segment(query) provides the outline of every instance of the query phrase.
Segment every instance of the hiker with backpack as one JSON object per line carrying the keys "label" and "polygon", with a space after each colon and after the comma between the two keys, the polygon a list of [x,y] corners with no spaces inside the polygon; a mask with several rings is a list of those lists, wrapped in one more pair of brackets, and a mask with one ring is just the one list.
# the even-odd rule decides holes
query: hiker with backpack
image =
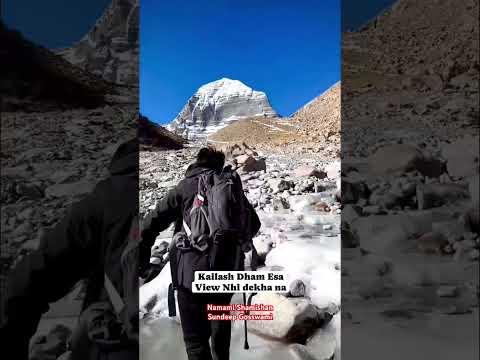
{"label": "hiker with backpack", "polygon": [[244,271],[245,253],[253,249],[252,239],[260,228],[260,221],[254,209],[245,196],[239,175],[229,167],[225,167],[225,154],[210,148],[202,148],[197,155],[196,161],[188,167],[184,179],[157,205],[155,210],[147,215],[142,226],[142,238],[140,252],[141,264],[148,264],[150,249],[159,233],[165,230],[173,223],[175,227],[169,254],[172,283],[169,288],[168,302],[170,316],[175,316],[175,304],[174,293],[176,289],[185,346],[189,360],[228,360],[231,334],[231,322],[223,320],[208,321],[206,304],[229,305],[233,293],[192,293],[192,285],[195,271]]}
{"label": "hiker with backpack", "polygon": [[[138,215],[138,172],[139,144],[136,138],[121,145],[115,153],[109,167],[110,177],[98,183],[93,192],[71,207],[67,215],[52,229],[41,238],[38,249],[21,259],[11,271],[6,298],[6,322],[0,325],[0,336],[3,351],[13,359],[25,360],[29,358],[29,341],[36,331],[41,316],[49,310],[49,304],[57,301],[69,293],[78,281],[85,280],[87,288],[82,311],[67,349],[72,360],[97,360],[101,359],[122,360],[139,358],[138,327],[138,242],[139,238]],[[56,358],[56,354],[45,354],[46,359]]]}

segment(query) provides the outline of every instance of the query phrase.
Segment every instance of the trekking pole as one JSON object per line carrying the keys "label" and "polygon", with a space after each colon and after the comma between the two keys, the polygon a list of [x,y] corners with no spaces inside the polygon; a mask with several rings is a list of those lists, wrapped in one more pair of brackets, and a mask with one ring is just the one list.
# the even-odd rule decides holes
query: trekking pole
{"label": "trekking pole", "polygon": [[[249,349],[248,339],[247,330],[247,321],[245,318],[244,323],[244,349]],[[245,307],[247,302],[246,299],[246,293],[243,293],[243,299],[244,305]]]}

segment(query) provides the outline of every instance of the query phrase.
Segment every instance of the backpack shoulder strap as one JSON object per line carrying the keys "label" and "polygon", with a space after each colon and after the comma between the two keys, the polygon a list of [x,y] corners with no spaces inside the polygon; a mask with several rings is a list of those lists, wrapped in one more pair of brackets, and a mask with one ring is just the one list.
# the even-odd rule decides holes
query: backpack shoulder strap
{"label": "backpack shoulder strap", "polygon": [[[109,277],[106,271],[104,273],[104,286],[107,293],[109,299],[117,315],[121,320],[125,307],[125,303],[122,297]],[[138,247],[140,238],[139,221],[138,215],[134,215],[131,224],[128,236],[126,240],[126,243],[121,255],[120,262],[123,263],[127,255],[132,251]]]}
{"label": "backpack shoulder strap", "polygon": [[122,314],[125,307],[125,305],[124,301],[111,281],[106,272],[105,271],[104,278],[104,286],[110,301],[115,311],[119,318],[121,318],[121,314]]}

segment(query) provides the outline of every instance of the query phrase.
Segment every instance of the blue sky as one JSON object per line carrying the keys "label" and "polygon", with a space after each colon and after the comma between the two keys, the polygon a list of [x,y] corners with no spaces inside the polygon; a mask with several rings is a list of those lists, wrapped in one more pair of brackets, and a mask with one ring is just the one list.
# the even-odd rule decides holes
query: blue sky
{"label": "blue sky", "polygon": [[356,0],[342,0],[342,31],[350,29],[357,29],[364,24],[369,20],[378,14],[392,5],[396,1],[392,0],[370,0],[366,1]]}
{"label": "blue sky", "polygon": [[340,79],[340,0],[304,0],[300,1],[282,0],[247,0],[239,1],[217,0],[192,0],[174,1],[142,0],[141,17],[141,69],[140,86],[141,112],[152,120],[161,123],[172,121],[191,95],[203,84],[225,77],[236,79],[257,90],[266,92],[274,108],[282,115],[288,115],[321,93]]}
{"label": "blue sky", "polygon": [[110,0],[83,0],[79,1],[61,0],[1,0],[2,8],[2,16],[7,25],[21,31],[24,36],[38,44],[50,48],[59,48],[69,46],[83,37],[90,29],[101,15],[110,2]]}

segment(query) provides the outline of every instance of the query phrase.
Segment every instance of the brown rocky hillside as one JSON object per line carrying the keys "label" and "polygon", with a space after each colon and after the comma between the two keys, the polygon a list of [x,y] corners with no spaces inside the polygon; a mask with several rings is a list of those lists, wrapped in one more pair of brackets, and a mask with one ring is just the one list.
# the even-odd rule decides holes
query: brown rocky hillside
{"label": "brown rocky hillside", "polygon": [[283,121],[278,118],[273,118],[255,117],[250,119],[240,120],[235,122],[225,128],[221,129],[208,138],[212,141],[221,143],[225,142],[232,143],[241,143],[246,142],[250,144],[261,145],[271,145],[273,146],[287,143],[298,137],[298,132],[291,122],[287,121]]}
{"label": "brown rocky hillside", "polygon": [[351,122],[356,125],[364,123],[370,128],[397,127],[408,129],[425,125],[433,131],[445,130],[445,135],[451,134],[454,129],[478,125],[479,82],[479,46],[478,1],[432,0],[421,1],[407,0],[398,0],[392,8],[379,16],[360,31],[343,33],[342,43],[342,124]]}
{"label": "brown rocky hillside", "polygon": [[165,128],[154,123],[144,116],[140,115],[138,119],[138,137],[143,151],[144,150],[158,150],[173,149],[171,150],[181,149],[185,143],[185,139],[169,131]]}
{"label": "brown rocky hillside", "polygon": [[334,156],[338,153],[340,145],[340,82],[336,84],[319,96],[308,103],[289,118],[268,118],[260,117],[238,121],[218,131],[209,137],[209,141],[219,143],[246,143],[259,148],[275,148],[284,151],[303,149],[326,153],[325,155]]}
{"label": "brown rocky hillside", "polygon": [[332,144],[339,145],[340,135],[340,92],[341,87],[340,82],[338,82],[322,94],[304,106],[292,116],[292,124],[297,127],[298,131],[308,139],[314,142],[318,141],[325,144],[327,143]]}

